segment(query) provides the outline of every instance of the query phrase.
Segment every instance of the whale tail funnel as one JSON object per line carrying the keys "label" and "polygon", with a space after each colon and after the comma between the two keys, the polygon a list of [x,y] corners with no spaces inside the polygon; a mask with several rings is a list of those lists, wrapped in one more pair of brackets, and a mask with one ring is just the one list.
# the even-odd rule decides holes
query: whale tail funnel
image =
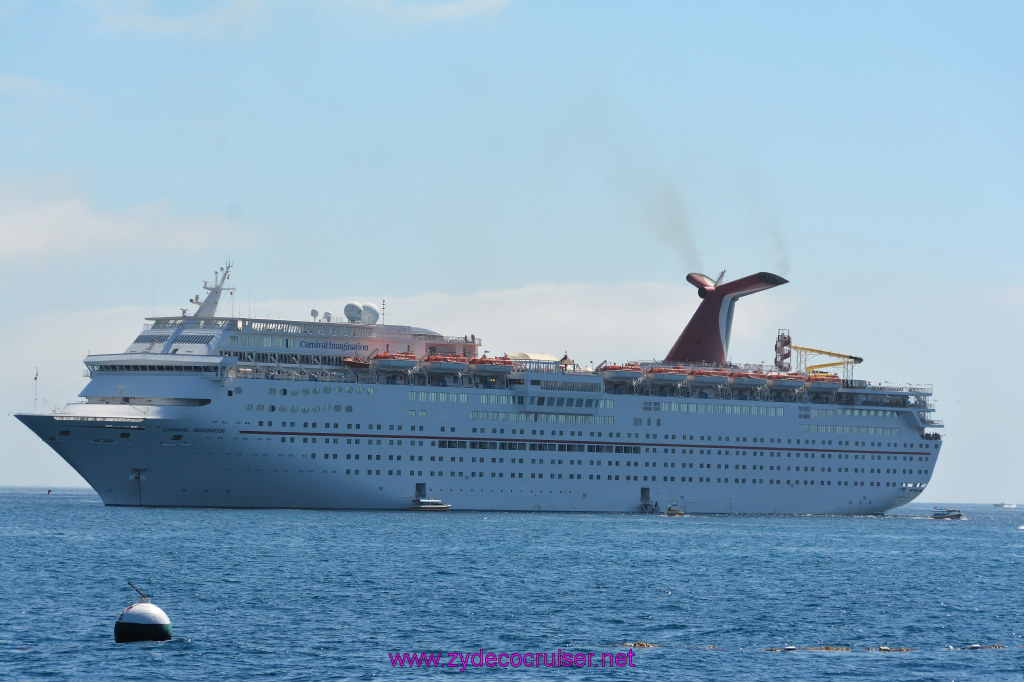
{"label": "whale tail funnel", "polygon": [[663,362],[692,362],[725,363],[727,355],[735,303],[738,298],[787,283],[786,279],[772,273],[762,272],[723,284],[724,271],[717,280],[699,273],[689,273],[686,279],[698,289],[698,294],[702,301]]}

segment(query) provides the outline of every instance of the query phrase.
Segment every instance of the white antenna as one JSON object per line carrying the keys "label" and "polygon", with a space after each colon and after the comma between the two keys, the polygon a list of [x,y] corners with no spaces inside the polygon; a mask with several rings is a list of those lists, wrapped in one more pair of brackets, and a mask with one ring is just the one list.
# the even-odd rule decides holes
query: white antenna
{"label": "white antenna", "polygon": [[386,299],[382,299],[381,314],[380,324],[384,324],[384,317],[386,310]]}
{"label": "white antenna", "polygon": [[35,412],[37,408],[38,383],[39,374],[38,366],[35,370],[34,385],[34,398],[33,411]]}

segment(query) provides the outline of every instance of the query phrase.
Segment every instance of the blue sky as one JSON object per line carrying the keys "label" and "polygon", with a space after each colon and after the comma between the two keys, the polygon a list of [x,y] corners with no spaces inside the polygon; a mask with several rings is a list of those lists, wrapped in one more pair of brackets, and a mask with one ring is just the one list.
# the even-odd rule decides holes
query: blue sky
{"label": "blue sky", "polygon": [[[1017,2],[769,3],[451,1],[168,2],[83,0],[76,2],[0,2],[0,275],[7,332],[0,341],[5,414],[32,408],[34,367],[40,367],[39,401],[62,406],[84,386],[81,360],[87,352],[119,352],[134,338],[146,314],[175,312],[229,255],[235,262],[239,313],[303,318],[311,307],[340,310],[347,300],[387,301],[387,320],[483,336],[493,351],[569,352],[584,361],[663,357],[698,301],[684,274],[777,272],[792,283],[740,303],[730,356],[736,361],[768,361],[776,328],[791,328],[797,343],[865,356],[855,376],[876,381],[932,383],[948,437],[926,501],[1024,501],[1024,468],[1007,415],[1023,376],[1017,361],[1024,297],[1019,275],[1024,228],[1024,6]],[[0,484],[81,484],[75,474],[10,416],[1,425]]]}

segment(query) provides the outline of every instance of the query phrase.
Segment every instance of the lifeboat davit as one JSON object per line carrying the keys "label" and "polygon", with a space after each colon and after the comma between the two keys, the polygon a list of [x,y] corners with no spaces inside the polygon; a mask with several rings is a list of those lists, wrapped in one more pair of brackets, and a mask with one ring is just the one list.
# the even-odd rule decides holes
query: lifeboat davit
{"label": "lifeboat davit", "polygon": [[469,362],[466,357],[450,355],[445,356],[437,355],[429,355],[419,361],[422,368],[431,374],[446,375],[462,373],[467,371],[469,367]]}
{"label": "lifeboat davit", "polygon": [[734,372],[729,374],[728,382],[732,387],[739,388],[759,388],[765,386],[767,382],[767,375],[760,372]]}
{"label": "lifeboat davit", "polygon": [[657,384],[680,384],[686,382],[688,371],[681,367],[652,367],[647,370],[646,378],[652,383]]}
{"label": "lifeboat davit", "polygon": [[721,370],[693,369],[688,373],[687,382],[692,385],[699,386],[717,386],[725,384],[729,378],[729,374]]}
{"label": "lifeboat davit", "polygon": [[475,358],[469,361],[469,369],[474,375],[485,376],[503,376],[511,373],[514,369],[514,363],[506,356],[501,358],[486,358],[488,357]]}
{"label": "lifeboat davit", "polygon": [[842,381],[838,376],[832,375],[812,375],[807,377],[804,386],[807,391],[816,392],[828,392],[837,391],[842,385]]}
{"label": "lifeboat davit", "polygon": [[611,383],[630,383],[640,378],[644,373],[643,368],[639,365],[634,363],[630,363],[625,365],[619,365],[613,364],[605,365],[600,369],[600,374],[603,379]]}
{"label": "lifeboat davit", "polygon": [[398,371],[406,371],[412,368],[417,364],[418,360],[413,353],[379,353],[371,358],[371,362],[376,369],[381,372]]}
{"label": "lifeboat davit", "polygon": [[792,390],[803,387],[804,383],[804,377],[796,374],[776,374],[770,376],[767,382],[769,387],[776,390]]}

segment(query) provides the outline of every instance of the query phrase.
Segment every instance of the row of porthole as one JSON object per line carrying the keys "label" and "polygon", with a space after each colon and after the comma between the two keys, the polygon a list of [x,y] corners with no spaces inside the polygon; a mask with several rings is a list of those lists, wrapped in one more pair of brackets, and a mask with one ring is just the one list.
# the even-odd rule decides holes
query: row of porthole
{"label": "row of porthole", "polygon": [[[315,387],[312,388],[304,387],[300,389],[276,388],[272,387],[268,389],[268,395],[308,395],[312,392],[313,395],[326,394],[332,393],[332,387]],[[365,387],[348,385],[342,386],[333,386],[333,393],[356,393],[360,394],[365,393],[370,394],[374,394],[374,387],[370,386]],[[236,388],[235,393],[241,393],[241,388]]]}
{"label": "row of porthole", "polygon": [[331,412],[329,411],[340,412],[343,410],[350,413],[353,409],[351,405],[342,406],[337,404],[332,405],[328,403],[322,405],[315,405],[311,406],[307,405],[300,406],[294,405],[290,406],[284,405],[277,406],[273,405],[266,406],[262,404],[255,405],[250,403],[245,406],[246,411],[256,411],[261,412],[265,410],[272,412],[286,412],[308,414],[308,413]]}

